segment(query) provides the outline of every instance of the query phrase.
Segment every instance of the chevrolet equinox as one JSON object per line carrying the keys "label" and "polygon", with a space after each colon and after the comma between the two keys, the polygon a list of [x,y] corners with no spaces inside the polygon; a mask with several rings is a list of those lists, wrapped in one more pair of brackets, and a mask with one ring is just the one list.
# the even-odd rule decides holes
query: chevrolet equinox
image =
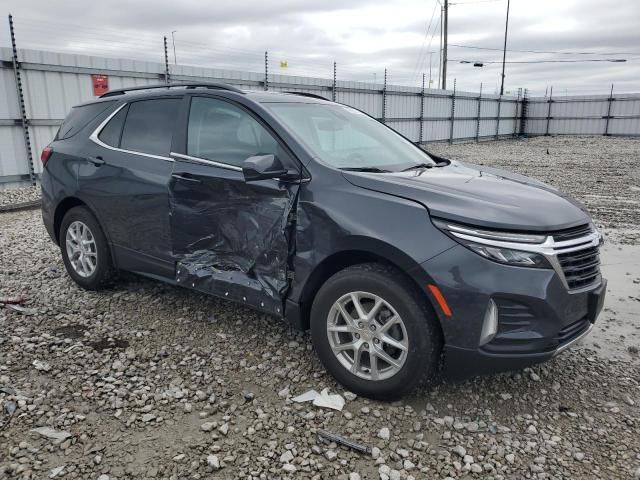
{"label": "chevrolet equinox", "polygon": [[521,175],[442,158],[428,153],[377,120],[353,108],[313,95],[240,90],[229,85],[204,83],[140,87],[110,91],[94,101],[73,108],[42,155],[43,221],[50,235],[59,246],[67,272],[76,283],[87,289],[103,288],[123,270],[234,301],[285,319],[298,329],[310,329],[314,349],[327,370],[345,387],[364,396],[385,399],[400,397],[441,370],[444,375],[465,376],[520,368],[550,359],[589,333],[603,305],[606,283],[599,271],[599,248],[602,238],[582,204],[551,187]]}

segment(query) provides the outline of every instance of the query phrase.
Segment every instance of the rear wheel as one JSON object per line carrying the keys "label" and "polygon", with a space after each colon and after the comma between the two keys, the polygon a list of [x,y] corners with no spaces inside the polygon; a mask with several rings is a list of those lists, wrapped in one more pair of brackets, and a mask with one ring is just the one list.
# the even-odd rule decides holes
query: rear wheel
{"label": "rear wheel", "polygon": [[99,224],[91,212],[85,207],[78,206],[71,209],[66,213],[61,223],[59,243],[66,270],[75,282],[85,289],[96,290],[103,288],[111,283],[116,275],[106,238]]}
{"label": "rear wheel", "polygon": [[370,263],[350,267],[335,274],[322,286],[313,303],[311,314],[311,329],[314,346],[323,364],[339,383],[357,394],[379,399],[392,399],[399,398],[427,379],[436,371],[441,347],[438,327],[431,309],[417,289],[403,274],[394,268],[380,264]]}

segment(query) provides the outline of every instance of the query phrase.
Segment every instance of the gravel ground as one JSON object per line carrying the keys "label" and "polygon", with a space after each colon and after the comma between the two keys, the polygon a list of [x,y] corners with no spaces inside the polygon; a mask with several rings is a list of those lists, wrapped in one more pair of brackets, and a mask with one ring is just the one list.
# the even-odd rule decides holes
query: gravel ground
{"label": "gravel ground", "polygon": [[7,206],[37,200],[41,197],[40,187],[26,186],[28,187],[22,187],[3,190],[0,190],[0,208]]}
{"label": "gravel ground", "polygon": [[[636,347],[624,357],[613,357],[594,346],[573,349],[544,365],[514,373],[489,376],[459,383],[436,382],[399,403],[382,403],[362,399],[342,390],[324,371],[312,350],[309,336],[296,333],[277,320],[233,304],[126,274],[113,289],[102,292],[81,291],[65,274],[58,249],[49,241],[37,210],[0,214],[0,296],[22,294],[29,298],[24,314],[0,308],[0,478],[77,478],[107,480],[131,478],[322,478],[326,479],[521,478],[640,478],[640,364]],[[461,158],[478,148],[475,158],[506,163],[507,150],[529,159],[548,145],[551,152],[569,149],[566,139],[540,139],[475,145],[438,146],[438,152]],[[342,412],[292,402],[291,397],[313,388],[342,394],[347,402]],[[370,456],[318,440],[318,428],[339,433],[374,448]],[[636,212],[629,208],[622,221],[618,211],[601,209],[599,219],[610,227],[623,223],[637,227]],[[581,169],[559,168],[545,180],[561,185],[563,175],[598,171],[583,159]],[[638,291],[631,288],[624,297],[628,317],[636,320],[640,307]],[[633,141],[602,139],[601,149],[632,152]],[[612,176],[599,192],[632,185]],[[634,237],[621,230],[610,246],[634,242]],[[639,272],[622,272],[623,281],[640,283]],[[637,245],[624,245],[635,256]]]}

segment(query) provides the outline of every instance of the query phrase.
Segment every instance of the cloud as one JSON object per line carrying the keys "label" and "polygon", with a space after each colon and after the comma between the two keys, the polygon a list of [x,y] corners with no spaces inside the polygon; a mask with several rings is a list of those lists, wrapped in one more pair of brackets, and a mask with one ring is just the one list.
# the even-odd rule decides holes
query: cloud
{"label": "cloud", "polygon": [[[434,0],[351,0],[326,0],[322,2],[287,0],[272,2],[253,0],[220,1],[114,0],[89,4],[75,0],[63,2],[9,0],[9,9],[14,13],[20,46],[157,61],[162,59],[162,37],[176,30],[176,55],[180,63],[262,72],[265,50],[269,51],[273,73],[293,74],[331,77],[334,60],[338,65],[338,78],[371,81],[375,78],[380,82],[386,67],[391,82],[418,85],[424,72],[429,70],[429,51],[434,51],[432,73],[437,78],[440,6]],[[577,51],[599,52],[597,56],[507,52],[509,61],[531,61],[557,59],[607,58],[618,52],[626,52],[627,63],[561,63],[508,64],[506,70],[506,90],[514,92],[519,87],[525,87],[536,93],[544,92],[549,85],[575,93],[596,91],[606,93],[611,83],[626,91],[640,91],[640,47],[637,34],[640,3],[636,0],[620,0],[614,7],[600,0],[543,0],[529,1],[511,0],[508,46],[512,50]],[[503,42],[506,1],[478,2],[462,0],[450,6],[449,43],[484,46],[501,49]],[[482,81],[485,91],[493,92],[499,87],[501,66],[493,63],[480,69],[454,60],[500,61],[503,52],[466,49],[452,46],[449,50],[449,87],[456,77],[458,89],[476,91]],[[0,41],[8,43],[6,25],[2,25]],[[431,33],[425,38],[425,29],[434,11]],[[287,60],[289,67],[280,69],[279,60]]]}

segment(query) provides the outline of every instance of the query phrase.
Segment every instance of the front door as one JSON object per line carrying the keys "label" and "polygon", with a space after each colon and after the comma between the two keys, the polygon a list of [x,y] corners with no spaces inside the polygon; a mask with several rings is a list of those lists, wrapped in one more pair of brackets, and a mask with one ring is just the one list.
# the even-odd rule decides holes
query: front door
{"label": "front door", "polygon": [[293,218],[290,214],[295,207],[298,185],[274,179],[246,183],[240,166],[247,157],[263,154],[276,154],[286,166],[290,166],[293,158],[265,127],[249,112],[240,106],[218,98],[193,95],[190,100],[184,154],[173,153],[174,167],[169,187],[170,225],[174,258],[176,262],[176,279],[179,284],[243,303],[277,315],[282,315],[284,299],[288,288],[289,280]]}

